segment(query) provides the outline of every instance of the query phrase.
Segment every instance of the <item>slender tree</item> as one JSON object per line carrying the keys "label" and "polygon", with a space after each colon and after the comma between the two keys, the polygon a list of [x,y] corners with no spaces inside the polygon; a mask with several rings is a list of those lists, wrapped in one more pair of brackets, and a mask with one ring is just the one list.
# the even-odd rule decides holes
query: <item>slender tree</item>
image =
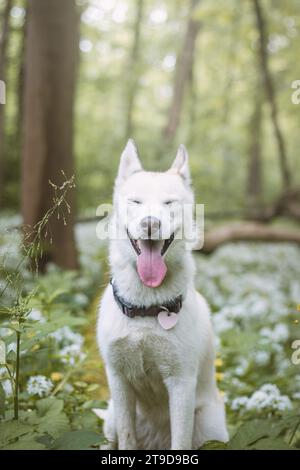
{"label": "slender tree", "polygon": [[16,92],[18,97],[18,107],[16,115],[16,122],[15,124],[18,144],[21,146],[22,127],[23,117],[24,93],[25,64],[25,47],[26,41],[27,19],[27,15],[28,11],[26,8],[25,16],[21,31],[21,37],[19,53],[19,65],[17,81],[16,88],[17,88]]}
{"label": "slender tree", "polygon": [[173,95],[167,118],[167,123],[163,133],[164,138],[167,142],[171,142],[174,138],[180,122],[185,89],[192,72],[193,67],[195,47],[196,41],[200,27],[200,21],[194,17],[195,11],[201,0],[191,0],[190,7],[182,49],[177,59],[174,81],[173,91]]}
{"label": "slender tree", "polygon": [[133,116],[135,101],[137,93],[138,83],[138,74],[140,54],[141,31],[141,27],[143,18],[144,4],[144,0],[137,0],[136,7],[136,16],[134,24],[134,30],[133,41],[129,59],[128,63],[127,78],[126,84],[127,88],[126,93],[127,93],[126,114],[126,123],[125,136],[127,140],[132,134],[133,130]]}
{"label": "slender tree", "polygon": [[[225,133],[230,127],[230,120],[232,116],[232,105],[236,68],[238,60],[238,39],[241,33],[241,19],[243,16],[243,4],[235,13],[231,26],[232,27],[231,32],[230,42],[226,59],[223,83],[223,104],[220,116],[220,122]],[[225,138],[220,150],[222,155],[222,165],[220,183],[220,195],[222,203],[226,206],[232,197],[231,191],[230,190],[234,185],[232,181],[233,177],[232,166],[232,151],[230,139]]]}
{"label": "slender tree", "polygon": [[271,73],[269,68],[268,53],[267,49],[268,37],[266,21],[260,0],[251,0],[253,4],[259,38],[259,48],[260,66],[267,99],[269,103],[271,111],[271,116],[273,127],[278,149],[279,161],[283,185],[287,189],[291,184],[291,174],[289,168],[288,162],[285,142],[279,121],[275,90]]}
{"label": "slender tree", "polygon": [[248,160],[247,185],[247,201],[249,212],[255,214],[261,212],[262,196],[262,148],[261,144],[262,138],[262,102],[260,94],[257,93],[254,100],[253,112],[249,124],[249,143]]}
{"label": "slender tree", "polygon": [[[53,204],[53,189],[48,180],[61,185],[63,178],[61,170],[69,177],[74,174],[73,141],[73,109],[78,48],[78,18],[74,0],[28,0],[28,10],[26,40],[23,122],[22,188],[22,211],[25,226],[32,227],[40,220]],[[53,242],[47,246],[40,266],[41,270],[49,259],[62,267],[72,269],[77,267],[77,259],[73,232],[75,195],[73,191],[67,198],[71,208],[71,214],[66,214],[66,224],[54,217],[50,222],[49,232]]]}
{"label": "slender tree", "polygon": [[[10,14],[12,6],[12,0],[6,0],[1,21],[0,51],[0,80],[6,82],[7,68],[7,53],[10,31]],[[0,207],[3,203],[4,187],[6,167],[5,144],[5,106],[0,104]]]}

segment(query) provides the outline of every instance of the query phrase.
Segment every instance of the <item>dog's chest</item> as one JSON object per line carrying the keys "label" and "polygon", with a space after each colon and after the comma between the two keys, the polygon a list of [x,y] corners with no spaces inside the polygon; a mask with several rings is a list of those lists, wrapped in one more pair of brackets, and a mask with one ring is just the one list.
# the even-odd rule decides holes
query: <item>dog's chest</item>
{"label": "dog's chest", "polygon": [[114,368],[118,370],[127,377],[132,384],[144,383],[149,382],[153,384],[161,381],[180,368],[180,358],[173,343],[171,335],[164,335],[151,331],[139,331],[135,330],[130,332],[125,336],[114,339],[110,345],[109,352],[110,360]]}

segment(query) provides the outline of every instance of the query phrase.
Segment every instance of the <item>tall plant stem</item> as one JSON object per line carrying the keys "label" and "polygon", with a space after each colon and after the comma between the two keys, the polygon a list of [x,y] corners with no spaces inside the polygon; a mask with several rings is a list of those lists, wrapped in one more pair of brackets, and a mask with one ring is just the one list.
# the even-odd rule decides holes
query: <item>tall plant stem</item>
{"label": "tall plant stem", "polygon": [[295,426],[293,430],[289,441],[289,445],[292,445],[294,439],[296,435],[298,429],[300,425],[300,421],[299,419]]}
{"label": "tall plant stem", "polygon": [[18,421],[19,413],[19,381],[20,361],[20,340],[21,336],[20,332],[17,331],[16,336],[17,334],[17,339],[16,360],[16,366],[15,377],[14,398],[14,419]]}

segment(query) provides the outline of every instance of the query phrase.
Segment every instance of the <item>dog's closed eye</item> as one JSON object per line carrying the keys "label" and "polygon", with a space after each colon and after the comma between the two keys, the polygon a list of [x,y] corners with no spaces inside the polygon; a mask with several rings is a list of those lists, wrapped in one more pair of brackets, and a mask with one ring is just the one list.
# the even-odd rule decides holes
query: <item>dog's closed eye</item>
{"label": "dog's closed eye", "polygon": [[162,204],[170,206],[171,205],[179,201],[177,200],[168,200],[166,201]]}
{"label": "dog's closed eye", "polygon": [[142,204],[142,201],[137,199],[129,199],[128,201],[133,204],[137,204],[138,205]]}

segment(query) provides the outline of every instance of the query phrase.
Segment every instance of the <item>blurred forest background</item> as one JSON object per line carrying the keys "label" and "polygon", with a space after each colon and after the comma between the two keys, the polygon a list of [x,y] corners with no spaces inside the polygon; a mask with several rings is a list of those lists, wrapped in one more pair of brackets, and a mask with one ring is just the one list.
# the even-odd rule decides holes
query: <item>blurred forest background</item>
{"label": "blurred forest background", "polygon": [[7,104],[0,106],[0,209],[17,213],[22,211],[25,224],[32,226],[41,218],[52,203],[52,189],[48,184],[49,179],[56,184],[62,183],[61,169],[69,178],[76,173],[76,189],[70,197],[72,212],[66,227],[53,229],[60,241],[59,263],[66,267],[76,267],[75,252],[72,246],[71,226],[75,217],[94,216],[97,204],[111,201],[112,185],[121,151],[128,137],[136,138],[145,166],[151,169],[166,169],[179,142],[184,142],[189,150],[197,201],[205,204],[207,216],[250,216],[266,220],[282,211],[299,218],[299,192],[296,188],[300,171],[299,107],[292,103],[292,83],[300,76],[299,51],[300,4],[295,0],[281,2],[277,0],[220,1],[196,0],[187,1],[123,0],[0,0],[1,17],[0,77],[7,85]]}
{"label": "blurred forest background", "polygon": [[225,397],[231,441],[228,448],[300,448],[300,356],[296,349],[300,347],[300,228],[300,131],[300,2],[291,0],[0,0],[0,92],[6,83],[6,103],[0,106],[0,449],[70,449],[95,448],[103,440],[101,422],[91,410],[106,407],[108,392],[105,376],[95,342],[96,311],[102,289],[109,279],[105,245],[96,236],[96,206],[110,201],[120,155],[129,136],[136,140],[145,168],[156,170],[168,169],[180,142],[189,150],[196,202],[205,204],[205,242],[202,251],[195,256],[198,269],[196,285],[209,301],[216,335],[216,374],[220,390]]}

